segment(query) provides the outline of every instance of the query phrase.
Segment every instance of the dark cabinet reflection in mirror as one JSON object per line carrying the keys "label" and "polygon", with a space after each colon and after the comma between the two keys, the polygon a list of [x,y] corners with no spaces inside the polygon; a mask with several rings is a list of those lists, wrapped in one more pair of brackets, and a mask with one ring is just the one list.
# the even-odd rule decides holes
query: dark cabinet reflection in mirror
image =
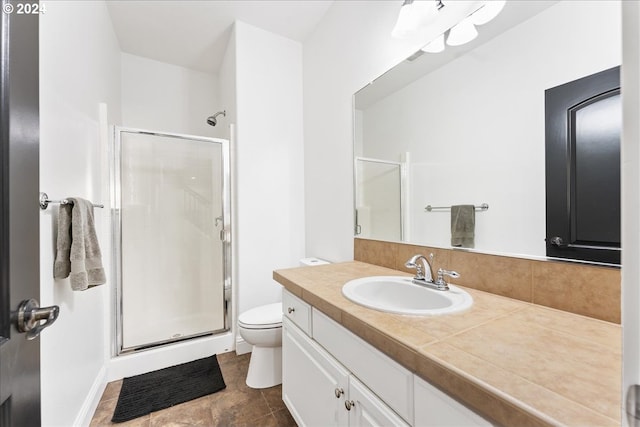
{"label": "dark cabinet reflection in mirror", "polygon": [[619,66],[549,89],[545,91],[546,161],[546,246],[547,256],[619,264],[621,255],[620,246],[620,140],[622,115],[620,95]]}

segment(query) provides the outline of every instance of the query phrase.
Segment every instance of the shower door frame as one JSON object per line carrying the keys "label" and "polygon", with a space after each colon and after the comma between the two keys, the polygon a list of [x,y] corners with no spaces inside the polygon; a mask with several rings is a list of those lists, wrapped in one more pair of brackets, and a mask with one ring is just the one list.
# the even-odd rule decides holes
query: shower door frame
{"label": "shower door frame", "polygon": [[[115,339],[113,343],[113,355],[117,356],[159,347],[195,338],[209,336],[231,330],[232,274],[231,209],[231,179],[230,146],[229,140],[224,139],[183,134],[148,130],[136,128],[117,126],[113,126],[113,131],[110,175],[112,238],[112,272],[116,282],[113,294],[115,315],[114,320]],[[224,325],[222,329],[204,332],[131,347],[123,347],[123,307],[122,244],[121,189],[122,178],[121,171],[122,154],[121,149],[121,137],[123,133],[163,137],[176,139],[221,144],[222,154],[222,228],[220,232],[220,238],[222,242],[223,272],[223,313]]]}

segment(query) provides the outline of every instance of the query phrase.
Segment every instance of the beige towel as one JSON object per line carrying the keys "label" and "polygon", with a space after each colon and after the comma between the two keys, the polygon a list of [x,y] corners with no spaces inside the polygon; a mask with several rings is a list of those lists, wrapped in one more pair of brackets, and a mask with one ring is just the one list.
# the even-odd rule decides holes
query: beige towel
{"label": "beige towel", "polygon": [[56,259],[54,265],[54,278],[60,279],[70,277],[71,286],[73,290],[85,290],[91,287],[106,283],[106,278],[102,264],[100,247],[95,230],[92,202],[79,198],[67,198],[72,204],[61,204],[59,209],[57,246]]}
{"label": "beige towel", "polygon": [[451,207],[451,245],[457,247],[474,248],[475,226],[475,205],[455,205]]}

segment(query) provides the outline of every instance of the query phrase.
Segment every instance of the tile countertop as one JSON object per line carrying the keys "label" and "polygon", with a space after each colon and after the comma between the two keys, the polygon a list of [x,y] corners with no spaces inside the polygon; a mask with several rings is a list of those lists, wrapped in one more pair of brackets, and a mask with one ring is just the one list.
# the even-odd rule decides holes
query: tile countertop
{"label": "tile countertop", "polygon": [[328,265],[276,270],[272,276],[290,292],[315,307],[415,373],[499,423],[510,426],[570,425],[577,426],[620,426],[621,419],[621,329],[619,325],[515,300],[464,287],[474,298],[473,306],[465,312],[441,316],[408,316],[380,312],[357,305],[342,296],[341,288],[349,280],[368,276],[408,274],[390,269],[355,261]]}

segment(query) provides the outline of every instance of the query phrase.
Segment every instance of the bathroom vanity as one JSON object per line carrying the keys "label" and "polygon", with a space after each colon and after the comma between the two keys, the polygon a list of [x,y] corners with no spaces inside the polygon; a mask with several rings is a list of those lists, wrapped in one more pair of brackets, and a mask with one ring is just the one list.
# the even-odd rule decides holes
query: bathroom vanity
{"label": "bathroom vanity", "polygon": [[350,280],[370,276],[407,275],[394,270],[356,261],[309,268],[299,268],[274,271],[274,279],[285,287],[283,298],[283,399],[299,425],[469,425],[620,425],[620,326],[613,324],[467,288],[473,298],[473,306],[464,312],[441,316],[406,316],[377,311],[357,305],[342,296],[342,286]]}

